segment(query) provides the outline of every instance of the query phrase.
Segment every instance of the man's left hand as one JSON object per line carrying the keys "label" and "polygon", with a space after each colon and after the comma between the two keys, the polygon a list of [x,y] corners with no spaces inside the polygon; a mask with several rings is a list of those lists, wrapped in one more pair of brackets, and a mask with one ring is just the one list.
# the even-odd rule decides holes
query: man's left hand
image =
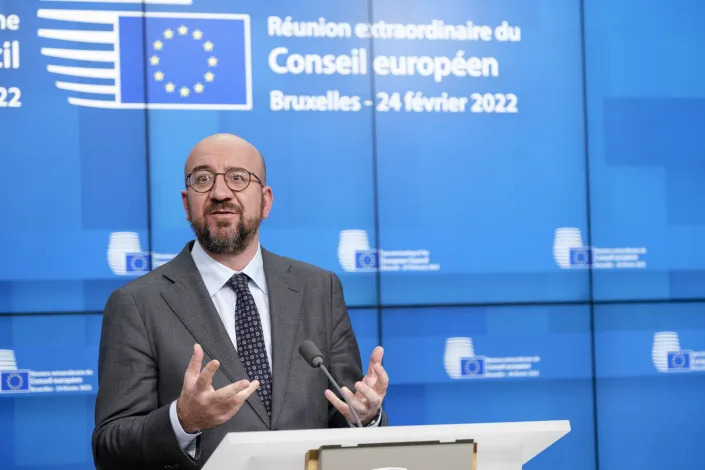
{"label": "man's left hand", "polygon": [[[368,424],[379,414],[386,392],[389,382],[388,376],[382,365],[382,360],[384,353],[382,346],[377,346],[372,352],[367,372],[361,381],[355,384],[355,394],[346,387],[342,387],[342,392],[349,401],[357,413],[363,426]],[[326,390],[325,394],[330,403],[351,423],[356,423],[355,419],[346,403],[335,395],[331,390]]]}

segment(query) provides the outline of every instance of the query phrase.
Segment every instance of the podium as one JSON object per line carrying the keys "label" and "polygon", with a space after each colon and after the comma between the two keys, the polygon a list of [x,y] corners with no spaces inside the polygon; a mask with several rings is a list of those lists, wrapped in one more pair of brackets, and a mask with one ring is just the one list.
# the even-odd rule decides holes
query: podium
{"label": "podium", "polygon": [[[315,468],[315,463],[306,465],[306,456],[311,450],[344,448],[348,453],[363,452],[367,449],[391,449],[395,443],[403,448],[412,443],[434,446],[439,444],[471,442],[476,444],[476,463],[471,451],[467,456],[468,469],[489,470],[520,470],[523,465],[570,431],[568,420],[502,423],[380,427],[234,433],[228,433],[202,469],[207,470],[302,470]],[[432,467],[423,466],[383,465],[365,465],[359,469],[425,470],[429,468],[451,468],[441,460]]]}

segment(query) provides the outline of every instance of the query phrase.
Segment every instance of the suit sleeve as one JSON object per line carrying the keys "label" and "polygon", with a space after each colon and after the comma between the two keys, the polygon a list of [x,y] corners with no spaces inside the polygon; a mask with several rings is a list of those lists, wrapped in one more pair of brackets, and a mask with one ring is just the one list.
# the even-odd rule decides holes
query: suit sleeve
{"label": "suit sleeve", "polygon": [[158,407],[158,373],[156,360],[142,315],[131,294],[120,289],[113,293],[107,303],[104,313],[99,353],[99,387],[95,411],[95,426],[92,443],[96,467],[100,470],[118,469],[169,468],[196,468],[194,461],[181,450],[171,425],[169,414],[169,403]]}
{"label": "suit sleeve", "polygon": [[[330,273],[331,279],[331,313],[332,317],[331,322],[332,327],[330,351],[330,370],[332,375],[341,387],[346,386],[354,392],[354,384],[363,377],[359,347],[350,321],[345,302],[342,287],[339,279],[334,273]],[[329,427],[348,427],[348,421],[333,406],[329,404]],[[388,421],[384,411],[379,425],[386,426]]]}

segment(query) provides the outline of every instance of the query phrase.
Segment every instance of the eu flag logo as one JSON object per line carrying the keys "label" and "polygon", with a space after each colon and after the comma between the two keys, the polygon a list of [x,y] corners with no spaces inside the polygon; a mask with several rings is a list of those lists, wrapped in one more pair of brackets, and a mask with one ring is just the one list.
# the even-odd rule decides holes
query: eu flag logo
{"label": "eu flag logo", "polygon": [[149,271],[151,268],[149,253],[126,253],[126,269],[127,273],[143,273]]}
{"label": "eu flag logo", "polygon": [[125,103],[144,103],[166,105],[184,109],[233,108],[251,109],[249,42],[249,23],[242,17],[229,18],[224,15],[202,15],[193,14],[158,17],[121,17],[119,23],[121,101]]}
{"label": "eu flag logo", "polygon": [[588,267],[592,265],[592,252],[591,248],[587,247],[579,247],[575,248],[570,248],[570,265],[578,267]]}
{"label": "eu flag logo", "polygon": [[480,357],[469,357],[465,358],[461,358],[461,377],[480,377],[484,376],[485,372],[485,359]]}
{"label": "eu flag logo", "polygon": [[689,370],[691,367],[691,351],[678,351],[676,352],[668,352],[667,356],[668,360],[668,370]]}
{"label": "eu flag logo", "polygon": [[0,379],[1,383],[0,388],[0,392],[29,392],[29,370],[13,370],[11,371],[6,371],[0,372]]}
{"label": "eu flag logo", "polygon": [[365,270],[370,269],[377,269],[379,266],[379,255],[377,250],[357,250],[355,253],[355,257],[356,269],[361,269]]}

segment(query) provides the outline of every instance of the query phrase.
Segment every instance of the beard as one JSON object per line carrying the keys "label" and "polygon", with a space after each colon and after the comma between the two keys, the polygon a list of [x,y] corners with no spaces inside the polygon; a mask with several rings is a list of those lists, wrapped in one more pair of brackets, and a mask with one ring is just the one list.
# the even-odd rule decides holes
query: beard
{"label": "beard", "polygon": [[[204,211],[204,218],[197,220],[191,216],[191,209],[189,204],[190,224],[200,245],[208,252],[215,254],[237,255],[243,252],[250,244],[257,234],[262,220],[262,213],[264,205],[264,198],[263,196],[259,216],[248,218],[244,216],[241,208],[228,203],[218,203],[210,205]],[[206,216],[216,210],[228,210],[241,216],[235,226],[229,221],[218,221],[214,230],[207,224]]]}

